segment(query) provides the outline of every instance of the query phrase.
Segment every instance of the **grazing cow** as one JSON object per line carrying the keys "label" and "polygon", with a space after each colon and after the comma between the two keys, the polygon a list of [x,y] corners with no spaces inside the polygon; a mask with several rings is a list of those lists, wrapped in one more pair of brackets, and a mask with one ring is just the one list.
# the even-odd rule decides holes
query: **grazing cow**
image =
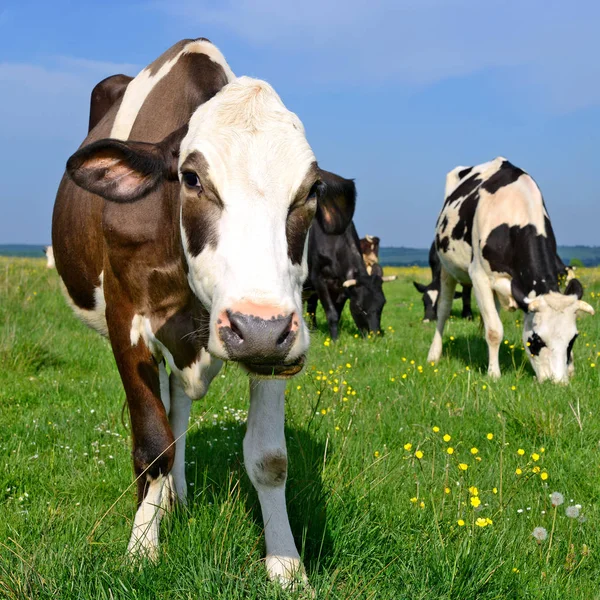
{"label": "grazing cow", "polygon": [[[312,225],[309,236],[308,249],[308,259],[309,273],[304,289],[304,295],[307,300],[307,311],[310,316],[312,328],[316,328],[316,308],[320,299],[326,314],[330,335],[333,340],[338,339],[338,325],[346,301],[350,300],[350,311],[357,327],[362,334],[381,331],[381,315],[386,301],[382,287],[383,282],[394,280],[396,276],[384,277],[380,264],[372,264],[372,274],[368,273],[361,251],[361,246],[354,224],[350,224],[344,232],[338,235],[329,234],[317,219]],[[329,188],[334,196],[355,197],[355,186],[353,181],[330,174]]]}
{"label": "grazing cow", "polygon": [[367,273],[371,276],[373,265],[379,264],[379,251],[380,237],[367,235],[365,237],[360,239],[360,247],[364,262],[367,269]]}
{"label": "grazing cow", "polygon": [[127,398],[131,422],[138,505],[128,549],[130,555],[157,557],[160,517],[177,500],[186,501],[185,438],[192,399],[202,398],[225,360],[238,362],[249,375],[250,405],[243,454],[248,474],[258,494],[264,520],[268,576],[288,584],[304,572],[288,521],[285,497],[287,457],[284,433],[284,381],[302,370],[310,337],[302,316],[301,287],[307,275],[306,238],[314,214],[323,231],[334,233],[345,230],[353,215],[353,198],[339,200],[326,189],[330,174],[320,172],[298,116],[288,110],[268,83],[246,77],[236,79],[219,50],[206,39],[180,41],[138,74],[104,111],[78,151],[69,160],[57,196],[53,217],[53,238],[57,268],[74,311],[86,323],[109,338]]}
{"label": "grazing cow", "polygon": [[46,257],[47,261],[46,266],[49,270],[55,268],[55,263],[53,249],[52,245],[49,245],[44,247],[44,253]]}
{"label": "grazing cow", "polygon": [[[430,248],[429,255],[429,263],[432,274],[432,280],[427,286],[413,280],[414,287],[423,295],[424,313],[423,322],[435,321],[437,318],[437,305],[441,282],[441,263],[435,247],[435,242],[433,242]],[[455,298],[462,297],[463,305],[461,316],[467,319],[473,319],[471,307],[471,292],[472,286],[463,283],[462,288],[462,294],[455,294]]]}
{"label": "grazing cow", "polygon": [[500,306],[510,309],[520,308],[524,311],[523,344],[539,381],[549,379],[557,383],[567,383],[574,370],[572,349],[577,336],[576,315],[583,313],[595,314],[593,308],[582,300],[583,288],[577,279],[570,280],[563,294],[559,290],[560,279],[566,279],[567,270],[558,256],[555,238],[540,190],[531,176],[501,157],[475,167],[457,167],[447,175],[445,201],[437,222],[435,243],[442,265],[437,327],[427,360],[438,362],[442,351],[442,334],[450,310],[456,283],[472,284],[484,324],[489,353],[489,376],[500,377],[498,354],[504,331],[499,315]]}

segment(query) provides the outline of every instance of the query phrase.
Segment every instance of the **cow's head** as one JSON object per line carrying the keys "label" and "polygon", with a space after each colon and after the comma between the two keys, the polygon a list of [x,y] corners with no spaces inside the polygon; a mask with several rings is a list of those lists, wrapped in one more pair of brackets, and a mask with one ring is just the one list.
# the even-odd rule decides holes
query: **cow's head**
{"label": "cow's head", "polygon": [[583,313],[594,314],[594,309],[587,303],[582,300],[583,289],[578,279],[571,279],[564,294],[554,291],[531,298],[520,295],[513,284],[513,295],[518,304],[526,311],[523,326],[523,342],[535,373],[539,381],[550,380],[556,383],[566,384],[574,371],[573,360],[573,346],[578,335],[576,317]]}
{"label": "cow's head", "polygon": [[378,332],[383,333],[381,329],[381,317],[386,300],[382,287],[384,282],[396,280],[396,276],[383,276],[383,272],[379,264],[375,264],[371,275],[360,275],[355,278],[346,280],[343,284],[344,289],[349,299],[351,314],[361,334],[365,335],[371,332]]}
{"label": "cow's head", "polygon": [[437,303],[439,294],[439,290],[434,289],[429,285],[425,285],[415,281],[413,283],[418,292],[422,293],[422,299],[424,307],[424,315],[423,322],[435,321],[437,318]]}
{"label": "cow's head", "polygon": [[244,77],[233,81],[195,111],[188,125],[157,144],[110,140],[102,140],[80,150],[68,161],[68,172],[77,184],[111,201],[132,202],[152,192],[161,193],[160,186],[167,179],[179,187],[181,241],[186,262],[190,287],[210,313],[210,332],[208,349],[215,357],[241,362],[252,375],[289,376],[301,371],[310,338],[302,316],[301,289],[307,274],[306,247],[307,233],[315,213],[326,233],[342,233],[353,217],[354,199],[327,192],[327,175],[318,168],[301,122],[296,115],[287,110],[274,90],[265,82]]}

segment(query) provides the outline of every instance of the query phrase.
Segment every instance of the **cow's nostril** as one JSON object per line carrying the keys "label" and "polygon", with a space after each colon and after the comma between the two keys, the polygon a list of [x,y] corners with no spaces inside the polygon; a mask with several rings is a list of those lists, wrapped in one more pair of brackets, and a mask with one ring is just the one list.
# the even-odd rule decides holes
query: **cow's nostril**
{"label": "cow's nostril", "polygon": [[277,346],[280,346],[286,342],[292,332],[292,328],[293,314],[289,316],[288,322],[286,326],[277,340]]}
{"label": "cow's nostril", "polygon": [[240,342],[244,342],[244,336],[241,329],[240,325],[237,321],[236,315],[227,310],[227,314],[229,319],[229,326],[233,334],[238,337]]}

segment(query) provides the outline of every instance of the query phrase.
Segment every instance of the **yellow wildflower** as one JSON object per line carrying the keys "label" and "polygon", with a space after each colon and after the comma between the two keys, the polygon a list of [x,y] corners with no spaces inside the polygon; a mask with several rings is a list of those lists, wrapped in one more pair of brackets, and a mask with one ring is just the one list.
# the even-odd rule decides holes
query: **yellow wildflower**
{"label": "yellow wildflower", "polygon": [[468,465],[465,463],[459,463],[458,468],[463,471],[466,471],[468,469]]}
{"label": "yellow wildflower", "polygon": [[517,468],[515,471],[516,475],[520,475],[522,474],[522,470],[521,468]]}
{"label": "yellow wildflower", "polygon": [[476,447],[472,447],[474,448],[471,448],[470,453],[471,451],[471,454],[475,455],[479,452],[477,448]]}
{"label": "yellow wildflower", "polygon": [[492,440],[494,436],[493,433],[488,433],[486,437],[487,437],[488,440]]}
{"label": "yellow wildflower", "polygon": [[443,439],[445,442],[449,442],[451,440],[451,436],[449,434],[445,434],[443,437]]}
{"label": "yellow wildflower", "polygon": [[540,455],[536,453],[533,453],[531,456],[532,460],[534,461],[538,461],[540,457]]}
{"label": "yellow wildflower", "polygon": [[416,503],[418,500],[418,498],[414,497],[410,499],[411,503]]}
{"label": "yellow wildflower", "polygon": [[518,453],[521,457],[522,456],[526,453],[525,452],[523,449],[519,448],[517,451],[517,455]]}
{"label": "yellow wildflower", "polygon": [[452,447],[448,447],[447,449],[447,453],[451,455],[454,453],[454,449]]}
{"label": "yellow wildflower", "polygon": [[415,457],[420,460],[421,459],[423,458],[423,452],[421,450],[417,450],[415,453]]}
{"label": "yellow wildflower", "polygon": [[346,363],[346,368],[348,368],[348,369],[352,367],[353,366],[349,363]]}
{"label": "yellow wildflower", "polygon": [[498,492],[497,486],[496,488],[495,486],[492,490],[493,494],[497,494]]}
{"label": "yellow wildflower", "polygon": [[470,502],[473,507],[476,508],[481,504],[481,501],[479,497],[477,496],[473,496],[470,498]]}
{"label": "yellow wildflower", "polygon": [[546,481],[548,478],[549,477],[547,472],[542,472],[540,475],[541,479],[544,481]]}
{"label": "yellow wildflower", "polygon": [[449,487],[445,487],[444,489],[444,493],[446,494],[450,494],[451,493],[451,489]]}
{"label": "yellow wildflower", "polygon": [[375,451],[374,453],[374,457],[377,458],[380,456],[380,452],[379,451]]}
{"label": "yellow wildflower", "polygon": [[472,486],[468,488],[469,491],[472,496],[478,496],[478,489],[476,486]]}
{"label": "yellow wildflower", "polygon": [[465,525],[465,521],[463,519],[459,519],[457,522],[457,524],[461,527],[463,527]]}
{"label": "yellow wildflower", "polygon": [[421,509],[424,509],[425,508],[425,504],[422,500],[419,505]]}
{"label": "yellow wildflower", "polygon": [[441,429],[437,426],[433,426],[432,429],[432,430],[434,433],[438,433],[440,430]]}

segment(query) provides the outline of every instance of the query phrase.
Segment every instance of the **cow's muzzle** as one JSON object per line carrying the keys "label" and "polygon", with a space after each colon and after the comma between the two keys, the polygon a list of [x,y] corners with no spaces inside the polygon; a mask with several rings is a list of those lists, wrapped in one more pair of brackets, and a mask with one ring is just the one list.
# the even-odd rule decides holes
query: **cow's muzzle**
{"label": "cow's muzzle", "polygon": [[299,372],[302,368],[304,361],[304,357],[285,362],[298,334],[299,324],[299,317],[293,312],[287,315],[278,315],[267,318],[237,311],[227,310],[222,313],[217,322],[217,328],[219,337],[230,360],[242,363],[245,368],[252,374],[267,376],[289,377]]}

